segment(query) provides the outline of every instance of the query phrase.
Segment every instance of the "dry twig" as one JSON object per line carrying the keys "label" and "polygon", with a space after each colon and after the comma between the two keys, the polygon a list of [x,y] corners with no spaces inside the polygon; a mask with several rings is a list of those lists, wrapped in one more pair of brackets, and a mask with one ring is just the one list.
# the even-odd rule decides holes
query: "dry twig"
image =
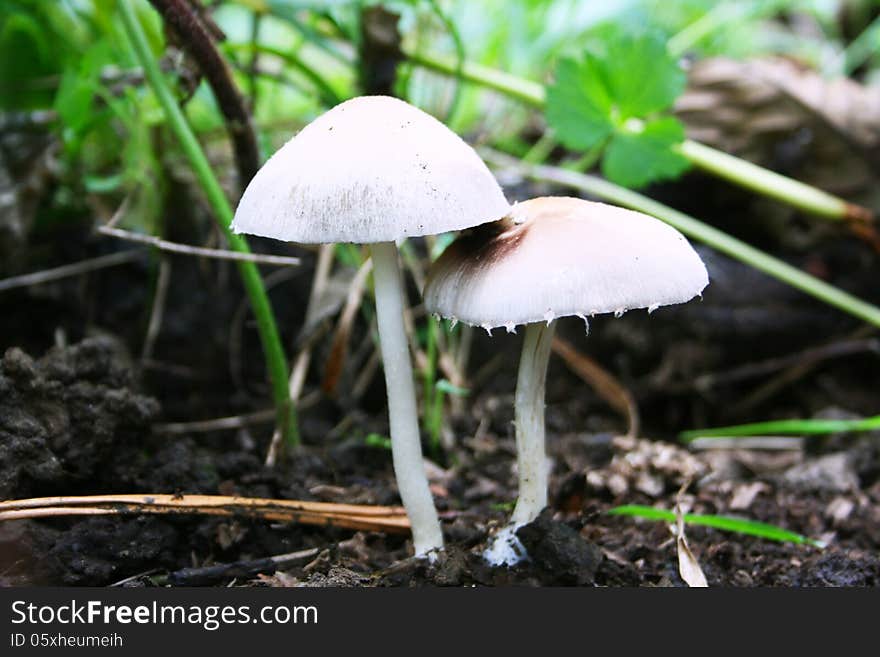
{"label": "dry twig", "polygon": [[[255,424],[267,424],[274,421],[274,409],[267,409],[246,414],[197,421],[154,424],[153,431],[158,433],[171,434],[178,434],[201,433],[213,431],[245,428]],[[317,402],[319,395],[313,394],[304,398],[297,408],[301,409],[308,408]]]}
{"label": "dry twig", "polygon": [[290,553],[252,560],[245,560],[228,563],[214,564],[207,566],[183,568],[167,574],[166,582],[176,586],[206,586],[223,579],[238,578],[249,578],[262,573],[274,573],[279,569],[312,559],[319,554],[320,548],[312,548]]}
{"label": "dry twig", "polygon": [[138,248],[94,258],[54,268],[8,278],[0,281],[0,292],[22,287],[32,286],[84,274],[100,269],[134,261],[143,257],[146,253]]}
{"label": "dry twig", "polygon": [[216,97],[218,106],[226,121],[226,126],[232,142],[241,188],[245,188],[260,167],[259,150],[250,115],[243,99],[234,82],[225,61],[216,48],[214,40],[223,34],[203,16],[199,14],[184,0],[150,0],[167,24],[176,34],[182,46],[197,63]]}
{"label": "dry twig", "polygon": [[164,251],[186,255],[224,260],[243,261],[276,266],[297,266],[301,264],[300,258],[288,256],[279,256],[264,254],[247,253],[218,249],[191,246],[173,242],[154,236],[141,234],[105,225],[97,228],[98,233],[137,243],[148,245]]}
{"label": "dry twig", "polygon": [[156,340],[161,329],[171,272],[171,261],[164,256],[160,261],[148,325],[141,353],[141,361],[151,360]]}
{"label": "dry twig", "polygon": [[0,521],[31,518],[87,515],[158,514],[187,514],[241,517],[370,531],[409,532],[409,521],[402,507],[356,505],[318,502],[228,496],[148,494],[123,494],[119,495],[71,496],[36,498],[0,502]]}

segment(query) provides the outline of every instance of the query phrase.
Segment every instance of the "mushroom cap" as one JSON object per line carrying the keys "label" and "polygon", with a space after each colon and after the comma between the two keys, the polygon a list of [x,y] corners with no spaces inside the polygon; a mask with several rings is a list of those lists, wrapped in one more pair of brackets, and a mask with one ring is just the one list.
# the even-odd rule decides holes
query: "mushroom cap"
{"label": "mushroom cap", "polygon": [[314,120],[283,146],[261,168],[246,189],[237,208],[232,226],[234,232],[304,243],[352,242],[365,243],[392,241],[408,237],[458,230],[503,217],[511,209],[498,183],[475,151],[440,121],[402,100],[384,96],[363,96],[343,102]]}
{"label": "mushroom cap", "polygon": [[660,306],[685,302],[700,294],[708,283],[707,269],[686,239],[674,228],[648,215],[606,204],[565,197],[542,197],[515,204],[506,219],[472,229],[453,242],[431,268],[423,297],[427,311],[488,329],[542,321],[569,315],[586,316],[644,307],[651,311]]}

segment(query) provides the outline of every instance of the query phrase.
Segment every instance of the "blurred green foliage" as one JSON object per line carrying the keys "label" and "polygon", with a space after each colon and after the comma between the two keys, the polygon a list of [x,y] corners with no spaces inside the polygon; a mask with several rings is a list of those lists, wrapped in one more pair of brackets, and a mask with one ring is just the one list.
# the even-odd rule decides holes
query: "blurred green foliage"
{"label": "blurred green foliage", "polygon": [[[620,0],[598,3],[575,0],[395,0],[387,2],[340,0],[225,0],[210,3],[209,14],[226,36],[220,45],[240,87],[251,100],[264,155],[331,104],[357,94],[357,52],[362,8],[379,3],[399,14],[404,49],[460,56],[535,80],[556,81],[550,87],[549,118],[562,142],[578,149],[604,143],[603,172],[613,180],[633,186],[682,172],[685,163],[666,147],[682,138],[681,127],[663,113],[683,86],[683,74],[672,57],[684,52],[741,57],[768,52],[792,54],[825,70],[842,70],[853,59],[870,64],[875,56],[870,32],[849,55],[840,32],[839,13],[864,14],[866,23],[876,2],[845,0],[677,0]],[[122,35],[115,0],[4,0],[0,6],[0,111],[52,110],[63,145],[64,178],[71,199],[81,199],[84,193],[113,194],[139,189],[131,221],[149,231],[158,220],[171,141],[163,138],[162,116],[144,84]],[[412,102],[443,118],[455,104],[452,128],[521,153],[530,148],[522,133],[535,123],[530,109],[404,63],[400,71],[399,91]],[[167,50],[160,20],[144,0],[133,0],[153,49],[179,90],[190,122],[204,139],[221,140],[223,122],[209,90],[176,50]],[[789,25],[793,20],[808,21],[813,27],[793,35]],[[650,163],[636,174],[628,164],[635,160]],[[643,125],[625,122],[629,118],[650,119]],[[672,56],[659,51],[668,42]],[[653,36],[622,36],[636,32]]]}
{"label": "blurred green foliage", "polygon": [[[7,0],[0,7],[0,110],[9,112],[50,111],[62,144],[60,162],[63,185],[58,197],[71,203],[80,203],[85,193],[102,194],[139,189],[130,208],[129,221],[149,229],[154,225],[161,211],[162,177],[153,132],[160,119],[156,105],[145,91],[111,0],[75,1]],[[158,17],[145,6],[139,6],[141,19],[155,53],[163,52],[164,42]]]}

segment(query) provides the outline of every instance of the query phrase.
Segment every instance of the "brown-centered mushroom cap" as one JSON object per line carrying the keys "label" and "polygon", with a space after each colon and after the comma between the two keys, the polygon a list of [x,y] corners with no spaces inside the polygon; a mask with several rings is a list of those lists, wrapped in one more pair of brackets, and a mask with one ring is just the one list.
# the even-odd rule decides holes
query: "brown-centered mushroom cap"
{"label": "brown-centered mushroom cap", "polygon": [[705,266],[686,239],[674,228],[650,216],[614,206],[567,197],[543,197],[515,204],[506,219],[473,229],[452,243],[432,267],[424,294],[427,311],[487,329],[543,321],[568,315],[585,316],[644,308],[651,311],[660,306],[685,302],[700,294],[709,281]]}

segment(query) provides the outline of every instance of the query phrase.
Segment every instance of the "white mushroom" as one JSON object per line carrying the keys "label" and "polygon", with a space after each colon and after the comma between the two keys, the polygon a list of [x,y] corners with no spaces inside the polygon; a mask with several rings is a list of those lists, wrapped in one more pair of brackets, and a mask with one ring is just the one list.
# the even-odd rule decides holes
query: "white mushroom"
{"label": "white mushroom", "polygon": [[410,518],[416,555],[422,555],[443,546],[442,534],[423,465],[410,357],[403,323],[404,295],[395,240],[456,230],[499,219],[511,209],[497,183],[475,151],[437,119],[400,100],[381,96],[366,96],[346,101],[316,119],[274,154],[249,184],[238,206],[233,223],[234,231],[300,243],[354,242],[370,244],[373,259],[377,316],[389,405],[389,419],[394,467],[401,498]]}
{"label": "white mushroom", "polygon": [[547,477],[544,441],[544,404],[546,372],[555,325],[553,318],[610,313],[620,316],[626,310],[683,303],[700,294],[709,281],[705,266],[685,238],[673,228],[652,217],[610,205],[563,197],[545,197],[517,203],[504,220],[475,228],[455,240],[431,268],[424,293],[426,310],[488,329],[513,324],[526,324],[515,399],[515,417],[518,458],[519,496],[509,525],[489,550],[486,557],[497,563],[514,562],[518,556],[506,548],[515,538],[514,529],[535,519],[547,503]]}

